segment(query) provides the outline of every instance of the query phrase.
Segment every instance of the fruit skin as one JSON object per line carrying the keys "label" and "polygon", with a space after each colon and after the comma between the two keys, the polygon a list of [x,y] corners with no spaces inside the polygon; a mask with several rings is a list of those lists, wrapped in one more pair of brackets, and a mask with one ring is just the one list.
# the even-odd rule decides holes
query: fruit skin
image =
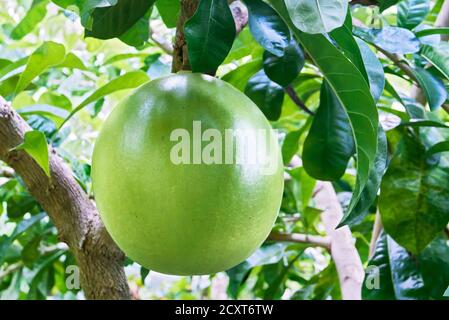
{"label": "fruit skin", "polygon": [[118,105],[104,124],[94,149],[92,169],[93,186],[97,205],[102,219],[111,236],[121,249],[132,259],[148,269],[167,274],[184,275],[208,274],[226,270],[243,261],[263,243],[273,226],[280,206],[283,190],[283,167],[278,144],[270,145],[276,152],[267,153],[278,165],[273,175],[262,175],[255,172],[254,165],[216,164],[208,165],[204,164],[176,165],[170,161],[170,149],[177,143],[169,140],[172,130],[183,127],[192,134],[192,121],[202,121],[202,129],[215,128],[222,132],[226,129],[249,128],[269,130],[272,140],[276,140],[268,122],[253,102],[230,85],[213,77],[197,74],[178,74],[155,80],[143,85]]}

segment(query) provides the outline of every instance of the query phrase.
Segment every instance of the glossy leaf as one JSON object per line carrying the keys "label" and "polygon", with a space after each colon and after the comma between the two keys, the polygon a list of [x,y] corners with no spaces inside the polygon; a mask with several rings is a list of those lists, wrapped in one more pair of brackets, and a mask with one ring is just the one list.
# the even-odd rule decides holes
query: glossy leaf
{"label": "glossy leaf", "polygon": [[280,57],[284,54],[284,50],[290,45],[290,32],[286,24],[276,11],[269,5],[261,0],[246,0],[245,3],[249,11],[249,27],[256,41],[266,50],[276,56]]}
{"label": "glossy leaf", "polygon": [[421,23],[426,17],[430,10],[430,5],[429,0],[403,0],[397,5],[398,11],[398,17],[397,15],[398,22],[398,26],[403,28],[412,29]]}
{"label": "glossy leaf", "polygon": [[63,45],[50,41],[43,43],[39,48],[34,51],[32,55],[28,58],[25,69],[21,75],[16,87],[15,92],[17,94],[28,86],[34,78],[38,76],[51,67],[56,66],[63,62],[65,58],[65,49]]}
{"label": "glossy leaf", "polygon": [[380,11],[382,12],[392,6],[396,4],[402,0],[379,0],[377,1]]}
{"label": "glossy leaf", "polygon": [[438,143],[437,143],[430,147],[426,152],[426,156],[428,157],[435,154],[449,151],[449,141],[443,141]]}
{"label": "glossy leaf", "polygon": [[256,59],[241,65],[240,66],[224,75],[221,79],[231,84],[239,90],[243,92],[250,78],[262,68],[262,59]]}
{"label": "glossy leaf", "polygon": [[428,61],[436,68],[449,80],[449,42],[441,42],[436,45],[423,45],[420,54]]}
{"label": "glossy leaf", "polygon": [[385,86],[385,75],[384,70],[382,64],[379,60],[376,55],[363,40],[356,38],[356,41],[359,47],[366,70],[369,81],[370,89],[371,93],[373,97],[376,102],[380,99]]}
{"label": "glossy leaf", "polygon": [[425,147],[416,138],[404,134],[397,148],[396,152],[382,181],[381,192],[379,202],[379,209],[386,232],[401,245],[411,252],[416,254],[422,251],[438,233],[442,231],[449,221],[449,213],[447,209],[449,205],[449,184],[449,170],[432,163],[428,163],[425,153]]}
{"label": "glossy leaf", "polygon": [[404,28],[394,27],[389,26],[379,29],[355,28],[354,32],[357,36],[370,43],[374,44],[379,47],[391,53],[403,54],[414,53],[419,51],[420,47],[420,43],[414,34],[414,33],[409,30]]}
{"label": "glossy leaf", "polygon": [[268,120],[274,121],[278,120],[281,114],[284,97],[284,92],[283,88],[268,78],[263,70],[261,70],[257,73],[249,80],[244,92],[259,108],[264,114]]}
{"label": "glossy leaf", "polygon": [[201,0],[194,16],[185,23],[184,30],[188,48],[188,53],[192,71],[206,73],[214,72],[225,59],[231,49],[236,33],[235,25],[231,11],[226,0]]}
{"label": "glossy leaf", "polygon": [[344,215],[344,217],[340,223],[340,225],[348,224],[349,225],[355,225],[363,221],[363,220],[369,212],[368,211],[369,207],[372,206],[376,198],[381,185],[382,179],[388,164],[388,148],[386,135],[381,125],[378,126],[378,148],[374,165],[369,172],[368,182],[362,192],[359,200],[353,210],[349,213]]}
{"label": "glossy leaf", "polygon": [[119,37],[121,41],[131,46],[138,48],[142,48],[148,40],[150,36],[150,29],[149,24],[150,24],[149,20],[152,12],[152,6],[143,17],[142,17],[133,25]]}
{"label": "glossy leaf", "polygon": [[305,50],[320,69],[341,104],[345,109],[348,115],[352,128],[356,146],[357,160],[357,179],[350,205],[347,212],[350,213],[354,208],[369,178],[369,172],[374,165],[377,151],[377,141],[378,119],[377,110],[366,81],[356,67],[334,46],[322,35],[311,35],[303,33],[296,29],[288,18],[288,14],[282,0],[272,0],[273,5],[287,22],[302,45]]}
{"label": "glossy leaf", "polygon": [[431,111],[438,109],[446,100],[448,96],[446,89],[443,82],[424,69],[416,67],[413,72],[424,92]]}
{"label": "glossy leaf", "polygon": [[329,32],[343,25],[347,13],[348,5],[348,1],[344,0],[316,0],[312,1],[308,0],[285,0],[285,4],[292,22],[301,31],[312,34],[324,33]]}
{"label": "glossy leaf", "polygon": [[98,89],[90,95],[75,108],[65,120],[61,127],[75,114],[89,104],[109,94],[120,90],[136,88],[149,80],[148,76],[145,72],[138,70],[140,71],[132,71],[125,74],[114,79],[108,83]]}
{"label": "glossy leaf", "polygon": [[336,181],[344,174],[349,160],[354,152],[354,141],[351,127],[346,113],[335,95],[330,88],[328,84],[324,82],[321,89],[320,100],[320,105],[315,115],[307,137],[304,143],[302,158],[304,168],[309,175],[317,180],[330,181]]}
{"label": "glossy leaf", "polygon": [[72,69],[87,70],[86,66],[84,64],[79,57],[77,57],[74,53],[70,52],[65,56],[65,57],[64,61],[56,67],[63,67]]}
{"label": "glossy leaf", "polygon": [[118,0],[116,4],[112,6],[100,7],[95,8],[91,14],[92,23],[85,31],[85,37],[92,37],[100,39],[109,39],[121,36],[127,31],[144,16],[156,0],[135,0],[131,1],[123,0]]}
{"label": "glossy leaf", "polygon": [[424,37],[432,35],[449,35],[449,27],[437,27],[435,28],[429,28],[420,30],[414,33],[418,37]]}
{"label": "glossy leaf", "polygon": [[331,32],[329,34],[331,37],[343,51],[345,54],[358,69],[364,77],[367,82],[369,82],[369,80],[367,72],[360,49],[352,33],[352,18],[349,9],[344,23],[341,27],[335,29]]}
{"label": "glossy leaf", "polygon": [[446,285],[449,281],[449,248],[446,241],[443,236],[436,238],[419,256],[413,256],[386,234],[382,233],[377,242],[375,252],[368,265],[367,272],[362,289],[362,295],[363,299],[372,300],[416,300],[443,299]]}
{"label": "glossy leaf", "polygon": [[50,176],[50,167],[49,160],[48,147],[45,135],[39,131],[29,131],[25,133],[23,143],[15,148],[17,150],[25,150],[36,162],[43,170],[47,176]]}
{"label": "glossy leaf", "polygon": [[168,28],[172,28],[176,27],[176,24],[178,19],[180,8],[180,0],[157,0],[156,2],[156,6],[158,11],[161,16],[164,23]]}
{"label": "glossy leaf", "polygon": [[295,41],[292,41],[289,46],[285,48],[284,56],[279,57],[267,51],[264,52],[264,70],[266,74],[270,79],[278,84],[283,87],[288,86],[298,75],[304,66],[305,62],[304,54],[302,50]]}
{"label": "glossy leaf", "polygon": [[49,1],[47,0],[33,0],[31,6],[22,20],[15,26],[10,35],[13,40],[19,40],[34,30],[37,25],[43,20],[47,12],[46,7]]}

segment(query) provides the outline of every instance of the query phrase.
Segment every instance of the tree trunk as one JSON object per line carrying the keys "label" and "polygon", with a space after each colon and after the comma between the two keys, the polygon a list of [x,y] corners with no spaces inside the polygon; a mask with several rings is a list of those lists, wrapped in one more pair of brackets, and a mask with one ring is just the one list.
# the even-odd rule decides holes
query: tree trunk
{"label": "tree trunk", "polygon": [[124,255],[112,240],[105,229],[93,204],[74,178],[73,174],[57,154],[55,150],[49,147],[49,156],[51,175],[49,179],[39,165],[24,151],[10,151],[23,142],[25,132],[31,130],[27,123],[0,97],[0,159],[9,165],[23,180],[32,196],[39,202],[50,217],[58,230],[59,239],[68,245],[76,258],[80,271],[81,285],[87,299],[130,299],[130,294],[123,266]]}

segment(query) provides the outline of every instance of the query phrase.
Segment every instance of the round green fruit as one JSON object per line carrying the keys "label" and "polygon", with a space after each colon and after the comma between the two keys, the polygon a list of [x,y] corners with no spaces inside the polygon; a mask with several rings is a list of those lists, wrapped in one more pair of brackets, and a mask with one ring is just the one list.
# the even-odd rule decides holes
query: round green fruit
{"label": "round green fruit", "polygon": [[[168,274],[185,275],[209,274],[229,269],[243,261],[257,249],[266,238],[274,224],[281,202],[283,190],[283,167],[276,136],[264,116],[250,99],[227,83],[212,77],[199,74],[177,74],[152,81],[142,86],[116,107],[104,124],[95,146],[93,157],[93,186],[96,200],[101,217],[108,231],[118,245],[128,256],[148,269]],[[256,144],[241,132],[259,133]],[[266,148],[255,148],[260,141]],[[257,153],[256,161],[247,160]]]}

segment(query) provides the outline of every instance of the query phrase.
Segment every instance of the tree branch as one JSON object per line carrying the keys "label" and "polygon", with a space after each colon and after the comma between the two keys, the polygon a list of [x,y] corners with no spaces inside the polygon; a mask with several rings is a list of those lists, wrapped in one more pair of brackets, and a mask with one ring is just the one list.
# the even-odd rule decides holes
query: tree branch
{"label": "tree branch", "polygon": [[11,178],[15,177],[14,176],[14,170],[10,169],[12,168],[4,167],[0,167],[0,177]]}
{"label": "tree branch", "polygon": [[327,233],[331,240],[331,254],[337,270],[343,299],[348,300],[361,300],[361,288],[364,277],[364,271],[361,260],[354,243],[349,227],[345,226],[338,229],[335,229],[343,217],[343,212],[337,196],[331,183],[319,181],[316,187],[315,201],[318,208],[323,210],[321,217]]}
{"label": "tree branch", "polygon": [[173,54],[173,47],[171,43],[166,41],[165,39],[162,39],[157,36],[152,28],[150,26],[149,34],[150,38],[157,46],[163,50],[166,54],[171,55]]}
{"label": "tree branch", "polygon": [[370,243],[369,254],[369,258],[371,258],[374,254],[377,240],[381,232],[382,232],[383,226],[381,219],[380,213],[377,210],[375,220],[373,227],[371,239]]}
{"label": "tree branch", "polygon": [[284,90],[295,104],[302,110],[308,114],[312,116],[316,115],[315,114],[314,112],[310,110],[298,96],[296,92],[292,86],[290,85],[284,89]]}
{"label": "tree branch", "polygon": [[282,242],[290,242],[308,244],[315,246],[322,247],[330,250],[331,245],[331,241],[329,237],[325,237],[321,236],[304,234],[292,233],[293,234],[283,233],[271,232],[267,240]]}
{"label": "tree branch", "polygon": [[94,205],[73,177],[72,173],[53,148],[49,147],[49,157],[51,173],[51,178],[48,178],[39,165],[25,151],[10,151],[15,147],[22,143],[25,132],[31,130],[28,124],[0,97],[0,159],[12,168],[23,180],[32,196],[39,202],[50,217],[58,230],[60,240],[67,243],[76,258],[80,271],[81,285],[88,299],[130,299],[129,289],[123,266],[124,255],[111,239],[101,221]]}

